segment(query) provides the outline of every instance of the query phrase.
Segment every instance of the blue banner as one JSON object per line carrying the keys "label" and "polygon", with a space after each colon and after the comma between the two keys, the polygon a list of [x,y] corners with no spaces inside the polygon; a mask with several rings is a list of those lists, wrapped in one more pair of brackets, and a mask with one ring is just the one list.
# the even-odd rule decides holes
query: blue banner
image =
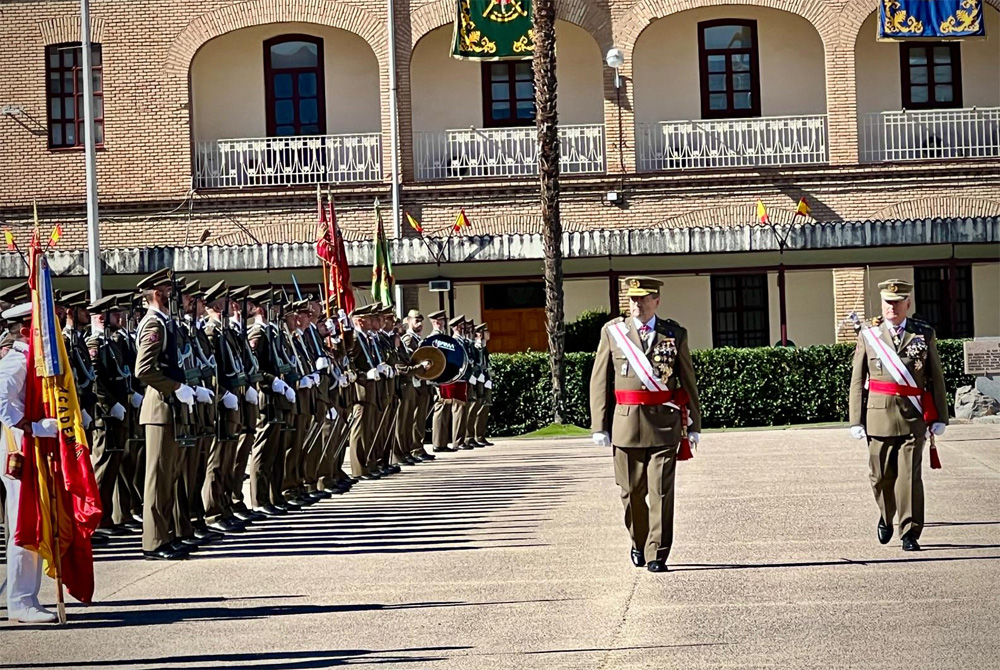
{"label": "blue banner", "polygon": [[985,36],[982,0],[880,0],[880,15],[878,40],[934,39],[938,40]]}

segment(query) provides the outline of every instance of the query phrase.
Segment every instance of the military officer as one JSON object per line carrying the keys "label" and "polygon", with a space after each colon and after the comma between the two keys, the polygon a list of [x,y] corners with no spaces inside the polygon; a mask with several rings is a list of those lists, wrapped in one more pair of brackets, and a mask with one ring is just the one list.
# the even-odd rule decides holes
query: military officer
{"label": "military officer", "polygon": [[373,437],[378,406],[379,388],[377,384],[380,377],[375,356],[372,350],[372,345],[367,333],[371,326],[371,306],[363,306],[354,310],[352,314],[355,335],[353,349],[351,353],[351,363],[356,372],[356,379],[354,385],[354,402],[352,410],[352,420],[349,438],[352,476],[368,481],[379,479],[380,475],[373,472],[369,467],[368,454]]}
{"label": "military officer", "polygon": [[393,446],[393,462],[397,464],[414,465],[424,460],[412,454],[414,427],[413,423],[416,411],[418,387],[420,386],[420,379],[414,375],[420,366],[412,364],[409,351],[403,343],[402,323],[393,314],[386,318],[392,325],[392,339],[396,356],[396,377],[399,400],[394,419],[394,431],[390,438]]}
{"label": "military officer", "polygon": [[469,361],[469,369],[467,373],[469,377],[469,395],[466,406],[466,432],[464,448],[471,449],[483,446],[475,438],[476,419],[483,404],[485,394],[484,390],[485,377],[482,366],[482,351],[475,346],[475,332],[477,327],[472,319],[467,319],[463,329],[463,342]]}
{"label": "military officer", "polygon": [[614,319],[603,328],[590,383],[590,397],[593,437],[597,446],[613,446],[615,478],[620,488],[625,512],[625,523],[632,540],[631,559],[636,568],[645,565],[650,572],[665,572],[673,535],[675,469],[679,445],[684,449],[684,440],[698,444],[701,421],[696,382],[689,349],[687,331],[675,321],[658,317],[661,281],[647,277],[630,277],[625,279],[629,301],[630,317]]}
{"label": "military officer", "polygon": [[[465,421],[467,417],[465,406],[468,395],[468,378],[472,373],[467,372],[463,379],[447,384],[441,384],[438,389],[439,395],[435,403],[432,428],[433,451],[438,452],[454,452],[463,445],[467,428]],[[447,322],[452,331],[452,337],[464,348],[462,333],[465,321],[465,315],[457,315]],[[449,444],[449,433],[453,440]]]}
{"label": "military officer", "polygon": [[431,322],[432,330],[430,335],[443,334],[447,333],[447,313],[443,310],[439,310],[429,314],[428,318]]}
{"label": "military officer", "polygon": [[241,430],[237,445],[233,469],[229,473],[229,481],[227,485],[234,516],[241,520],[249,522],[263,520],[265,515],[251,511],[245,503],[243,489],[259,418],[260,389],[259,385],[262,380],[258,361],[253,350],[249,345],[247,329],[244,324],[247,317],[245,311],[253,310],[256,306],[249,299],[250,287],[244,286],[231,291],[233,314],[230,323],[246,378],[246,384],[244,388],[244,400],[241,404]]}
{"label": "military officer", "polygon": [[880,515],[876,530],[879,543],[886,544],[892,539],[894,519],[897,515],[903,551],[920,551],[919,539],[924,523],[924,494],[921,471],[924,443],[928,432],[932,437],[943,435],[948,421],[947,399],[942,369],[933,328],[926,323],[909,316],[912,306],[912,284],[900,279],[890,279],[878,285],[881,297],[882,316],[874,320],[871,327],[861,327],[853,360],[849,405],[851,435],[857,439],[866,439],[869,447],[870,479]]}
{"label": "military officer", "polygon": [[[405,421],[408,425],[412,423],[412,430],[410,438],[409,452],[412,457],[418,460],[430,461],[435,458],[434,454],[427,452],[424,447],[424,441],[427,425],[427,420],[433,396],[433,388],[430,383],[414,376],[415,398],[412,416],[412,420]],[[413,309],[408,312],[406,320],[406,331],[400,339],[409,357],[422,345],[423,339],[421,335],[424,328],[424,318],[418,309]],[[434,312],[440,319],[444,319],[444,312]]]}
{"label": "military officer", "polygon": [[114,494],[114,513],[113,520],[116,526],[135,532],[141,531],[142,496],[144,491],[145,431],[139,419],[146,386],[136,377],[137,344],[135,338],[138,320],[134,308],[138,296],[131,293],[118,294],[118,307],[123,317],[122,328],[111,332],[111,338],[118,346],[129,369],[130,400],[127,421],[130,430],[120,464],[120,475]]}
{"label": "military officer", "polygon": [[136,375],[146,386],[139,422],[145,427],[145,481],[143,501],[143,555],[148,560],[174,560],[186,557],[187,552],[171,544],[171,531],[173,499],[180,457],[175,436],[175,414],[178,402],[193,407],[196,393],[184,382],[184,374],[178,361],[176,327],[167,312],[172,285],[169,269],[163,269],[137,282],[149,309],[137,328],[137,352]]}
{"label": "military officer", "polygon": [[63,335],[68,357],[74,374],[84,427],[87,433],[88,441],[92,442],[93,419],[97,397],[94,390],[95,374],[86,343],[86,331],[90,323],[90,315],[87,309],[87,291],[83,290],[60,295],[58,302],[65,310],[65,324],[63,330]]}
{"label": "military officer", "polygon": [[480,377],[482,381],[480,388],[481,398],[475,415],[471,417],[470,424],[473,429],[473,440],[477,446],[492,446],[486,437],[489,414],[492,404],[493,390],[493,383],[491,378],[489,354],[487,345],[490,334],[486,323],[481,323],[475,329],[475,336],[474,345],[479,355],[480,369]]}

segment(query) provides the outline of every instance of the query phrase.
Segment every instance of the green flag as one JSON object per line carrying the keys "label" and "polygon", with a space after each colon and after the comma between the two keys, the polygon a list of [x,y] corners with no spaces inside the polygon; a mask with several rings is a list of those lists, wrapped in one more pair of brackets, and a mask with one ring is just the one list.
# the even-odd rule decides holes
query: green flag
{"label": "green flag", "polygon": [[394,303],[394,278],[388,244],[385,234],[379,203],[377,199],[375,204],[376,226],[373,244],[374,248],[374,260],[372,274],[372,282],[371,291],[375,301],[391,307]]}
{"label": "green flag", "polygon": [[456,0],[456,16],[454,25],[452,54],[454,58],[476,60],[523,60],[531,58],[534,50],[532,12],[532,0]]}

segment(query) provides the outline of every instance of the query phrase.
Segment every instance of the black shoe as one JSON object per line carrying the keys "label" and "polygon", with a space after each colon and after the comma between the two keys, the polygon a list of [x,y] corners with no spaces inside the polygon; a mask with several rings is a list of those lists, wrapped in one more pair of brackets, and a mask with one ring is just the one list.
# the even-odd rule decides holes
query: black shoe
{"label": "black shoe", "polygon": [[195,530],[195,537],[202,540],[206,544],[212,543],[221,540],[225,537],[223,533],[211,530],[202,531],[198,530]]}
{"label": "black shoe", "polygon": [[174,552],[170,549],[170,545],[166,544],[154,551],[143,551],[142,553],[144,560],[183,560],[187,558],[187,553]]}
{"label": "black shoe", "polygon": [[135,521],[129,521],[122,524],[125,528],[134,531],[141,530],[142,526],[141,522]]}
{"label": "black shoe", "polygon": [[304,505],[296,498],[287,498],[283,506],[290,509],[294,510],[302,507]]}
{"label": "black shoe", "polygon": [[880,517],[877,527],[877,535],[879,543],[885,545],[892,539],[893,534],[893,530],[891,526],[887,526]]}
{"label": "black shoe", "polygon": [[238,519],[242,521],[246,521],[248,522],[253,520],[253,516],[251,512],[239,510],[240,511],[234,511],[234,516]]}
{"label": "black shoe", "polygon": [[106,535],[102,535],[95,532],[91,537],[90,541],[92,546],[105,546],[110,544],[110,537]]}
{"label": "black shoe", "polygon": [[434,454],[430,453],[425,453],[421,455],[421,457],[424,461],[431,461],[435,460],[436,456]]}
{"label": "black shoe", "polygon": [[631,549],[630,554],[631,560],[633,565],[639,568],[644,567],[646,564],[644,557],[644,553],[642,551],[635,549]]}
{"label": "black shoe", "polygon": [[361,479],[365,481],[372,481],[376,480],[381,479],[381,476],[376,473],[369,473],[361,476]]}
{"label": "black shoe", "polygon": [[286,504],[276,504],[272,506],[279,514],[284,515],[289,513],[290,509]]}
{"label": "black shoe", "polygon": [[665,559],[658,559],[649,562],[647,566],[647,570],[651,572],[667,572],[668,570]]}
{"label": "black shoe", "polygon": [[419,463],[419,461],[407,455],[398,465],[406,465],[411,466],[415,465]]}
{"label": "black shoe", "polygon": [[491,442],[487,439],[482,439],[481,442],[483,446],[494,446],[494,443]]}
{"label": "black shoe", "polygon": [[401,472],[402,468],[398,465],[395,464],[388,467],[388,471],[392,473],[393,474],[397,474]]}
{"label": "black shoe", "polygon": [[238,519],[234,514],[234,516],[226,517],[226,521],[237,530],[240,531],[245,530],[249,523],[243,520]]}
{"label": "black shoe", "polygon": [[473,450],[475,447],[470,444],[466,443],[461,446],[460,449],[465,450]]}
{"label": "black shoe", "polygon": [[921,551],[921,548],[917,540],[909,534],[902,536],[902,547],[903,551]]}
{"label": "black shoe", "polygon": [[452,448],[446,447],[434,447],[432,452],[440,453],[444,453],[456,451]]}
{"label": "black shoe", "polygon": [[176,539],[168,545],[170,550],[176,553],[186,553],[191,552],[192,548],[184,543],[182,539]]}
{"label": "black shoe", "polygon": [[474,448],[482,448],[488,445],[486,445],[486,444],[481,441],[477,440],[472,443],[472,444]]}
{"label": "black shoe", "polygon": [[180,541],[184,546],[189,548],[189,550],[199,547],[205,543],[205,539],[200,539],[196,537],[187,537],[185,538],[181,538]]}
{"label": "black shoe", "polygon": [[117,534],[114,531],[112,527],[100,527],[94,530],[92,537],[98,537],[109,538]]}

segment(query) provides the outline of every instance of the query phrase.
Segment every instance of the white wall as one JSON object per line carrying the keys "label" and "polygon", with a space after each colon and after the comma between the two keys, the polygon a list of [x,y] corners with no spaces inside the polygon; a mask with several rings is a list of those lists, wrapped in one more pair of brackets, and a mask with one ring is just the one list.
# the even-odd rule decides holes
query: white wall
{"label": "white wall", "polygon": [[678,276],[673,275],[656,277],[664,282],[661,292],[661,304],[658,314],[665,318],[671,318],[687,329],[689,334],[689,345],[691,349],[701,349],[712,348],[711,293],[710,276]]}
{"label": "white wall", "polygon": [[456,314],[464,314],[467,319],[473,319],[477,325],[482,322],[481,286],[478,282],[471,284],[454,284],[455,300],[455,310]]}
{"label": "white wall", "polygon": [[[878,12],[874,12],[863,24],[855,45],[858,113],[862,114],[883,111],[893,111],[902,109],[900,58],[900,47],[898,42],[876,42]],[[1000,105],[1000,12],[985,3],[986,39],[971,38],[961,41],[963,107],[995,107]]]}
{"label": "white wall", "polygon": [[[420,39],[411,56],[411,80],[413,129],[417,132],[433,132],[483,126],[482,81],[480,62],[454,59],[450,56],[452,26],[441,26]],[[596,42],[584,29],[563,21],[557,21],[557,52],[559,75],[558,111],[562,125],[603,123],[603,59]]]}
{"label": "white wall", "polygon": [[824,49],[820,36],[807,20],[791,13],[766,8],[731,6],[708,7],[677,13],[655,21],[641,33],[637,41],[633,57],[634,90],[636,122],[640,123],[701,118],[700,68],[698,58],[698,22],[726,18],[756,20],[761,88],[761,110],[763,116],[822,114],[826,112]]}
{"label": "white wall", "polygon": [[601,309],[610,311],[609,299],[609,281],[603,277],[596,279],[586,279],[566,280],[563,285],[564,293],[564,302],[565,322],[571,322],[577,319],[583,312]]}
{"label": "white wall", "polygon": [[975,265],[972,269],[973,286],[974,336],[979,337],[1000,337],[1000,263],[989,263],[991,264]]}
{"label": "white wall", "polygon": [[[788,322],[788,338],[798,347],[820,344],[832,344],[836,341],[835,321],[848,315],[835,315],[833,271],[828,270],[786,272],[786,311]],[[770,272],[768,278],[770,344],[781,341],[780,300],[777,272]]]}
{"label": "white wall", "polygon": [[266,137],[266,117],[264,75],[264,40],[287,34],[306,34],[323,38],[327,134],[377,132],[381,129],[378,63],[374,53],[362,37],[340,29],[312,24],[286,23],[252,27],[225,34],[206,43],[195,55],[191,69],[194,134],[197,142],[231,138]]}

